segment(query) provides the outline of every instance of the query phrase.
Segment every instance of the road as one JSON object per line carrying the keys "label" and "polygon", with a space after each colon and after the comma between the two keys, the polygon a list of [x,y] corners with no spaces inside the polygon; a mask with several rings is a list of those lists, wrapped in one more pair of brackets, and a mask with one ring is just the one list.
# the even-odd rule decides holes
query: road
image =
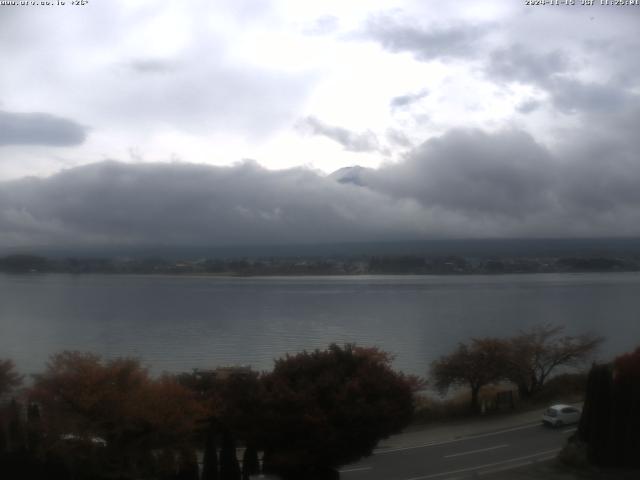
{"label": "road", "polygon": [[554,457],[575,429],[575,425],[553,430],[537,422],[452,440],[377,451],[374,455],[354,464],[341,468],[341,480],[444,480],[477,478],[481,477],[490,478],[490,474],[534,462],[548,460]]}

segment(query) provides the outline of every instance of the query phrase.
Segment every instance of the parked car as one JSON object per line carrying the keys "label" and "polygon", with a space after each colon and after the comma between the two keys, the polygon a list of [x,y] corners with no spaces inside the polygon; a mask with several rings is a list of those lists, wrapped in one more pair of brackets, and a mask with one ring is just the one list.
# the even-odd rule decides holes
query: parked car
{"label": "parked car", "polygon": [[543,414],[542,419],[543,423],[555,427],[561,427],[559,426],[574,424],[579,422],[581,414],[581,409],[570,405],[558,404],[549,407]]}

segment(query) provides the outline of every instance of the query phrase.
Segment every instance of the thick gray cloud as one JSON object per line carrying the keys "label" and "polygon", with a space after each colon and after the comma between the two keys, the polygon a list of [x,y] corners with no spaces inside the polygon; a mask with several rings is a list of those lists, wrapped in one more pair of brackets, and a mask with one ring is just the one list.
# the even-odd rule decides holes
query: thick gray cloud
{"label": "thick gray cloud", "polygon": [[624,115],[593,113],[593,117],[617,126],[611,127],[594,122],[587,128],[571,132],[560,149],[551,152],[526,133],[514,129],[489,134],[478,130],[455,130],[426,142],[412,151],[404,161],[377,169],[352,168],[341,172],[337,177],[339,181],[386,194],[395,199],[410,199],[418,202],[426,209],[444,211],[443,217],[467,222],[466,227],[458,230],[463,236],[518,237],[627,236],[640,234],[640,191],[637,186],[640,181],[640,139],[632,132],[640,117],[640,108],[629,108]]}
{"label": "thick gray cloud", "polygon": [[413,151],[405,161],[376,170],[369,170],[364,182],[368,186],[396,197],[416,199],[426,207],[438,206],[448,210],[472,213],[517,217],[525,213],[530,214],[548,208],[550,191],[553,183],[552,162],[550,154],[527,134],[515,130],[489,134],[476,130],[454,130],[441,137],[428,141]]}
{"label": "thick gray cloud", "polygon": [[519,44],[515,44],[509,47],[496,50],[490,54],[486,69],[488,75],[496,80],[517,81],[522,83],[543,84],[548,83],[551,77],[557,74],[565,72],[571,65],[567,54],[557,49],[543,53],[531,50]]}
{"label": "thick gray cloud", "polygon": [[312,116],[309,116],[299,122],[298,126],[302,131],[306,130],[313,134],[325,136],[337,142],[343,146],[345,150],[355,152],[362,152],[379,151],[381,147],[376,135],[370,131],[356,133],[342,127],[329,125]]}
{"label": "thick gray cloud", "polygon": [[624,91],[615,83],[606,84],[594,83],[595,82],[587,83],[571,79],[554,79],[546,85],[550,93],[554,105],[557,109],[566,113],[572,113],[580,111],[594,111],[598,112],[609,111],[618,111],[622,107],[631,102],[637,102],[638,96],[632,93]]}
{"label": "thick gray cloud", "polygon": [[345,241],[370,238],[388,239],[417,235],[422,228],[413,223],[422,214],[419,207],[409,202],[395,201],[375,192],[358,190],[302,168],[271,172],[250,161],[233,167],[215,167],[191,164],[130,164],[104,162],[71,169],[44,179],[29,179],[0,183],[0,246],[49,245],[161,244],[172,245],[214,245]]}
{"label": "thick gray cloud", "polygon": [[489,25],[477,25],[459,24],[427,28],[401,19],[394,15],[379,15],[369,19],[366,28],[365,36],[378,42],[386,49],[392,52],[411,52],[417,60],[426,61],[438,58],[472,57],[476,53],[478,41],[487,33]]}
{"label": "thick gray cloud", "polygon": [[[500,25],[484,25],[454,24],[437,27],[425,27],[398,15],[382,15],[370,19],[367,25],[367,35],[391,52],[411,52],[417,60],[426,61],[437,59],[457,58],[476,62],[489,80],[498,83],[516,82],[534,86],[546,92],[552,107],[563,113],[574,114],[589,111],[612,111],[637,98],[633,91],[633,82],[629,82],[629,71],[636,71],[635,61],[605,48],[609,44],[619,45],[620,41],[613,37],[601,41],[597,48],[590,44],[581,49],[577,43],[560,46],[551,41],[540,46],[509,41],[509,35],[517,34]],[[578,75],[583,68],[599,64],[607,65],[611,74],[608,80],[604,74],[599,80],[586,81]],[[419,93],[395,97],[391,102],[392,109],[405,107],[425,96]],[[491,42],[486,41],[492,28],[506,37],[505,46],[491,48]],[[530,113],[541,105],[539,101],[522,103],[515,109],[521,113]],[[533,30],[530,34],[541,34]]]}
{"label": "thick gray cloud", "polygon": [[[637,101],[637,96],[624,89],[625,85],[615,80],[607,82],[586,82],[575,78],[572,63],[567,52],[556,49],[545,52],[538,52],[519,44],[515,44],[510,47],[496,50],[491,53],[485,67],[486,74],[493,80],[504,82],[516,82],[533,85],[547,92],[553,107],[564,113],[575,113],[593,111],[616,111],[629,102]],[[525,102],[516,109],[522,113],[529,113],[538,107],[539,103]]]}
{"label": "thick gray cloud", "polygon": [[0,146],[7,145],[38,145],[61,146],[71,146],[83,143],[87,135],[87,129],[72,120],[44,113],[20,113],[0,111]]}
{"label": "thick gray cloud", "polygon": [[541,102],[537,100],[533,99],[529,99],[522,102],[516,106],[516,110],[520,113],[527,114],[531,113],[536,110],[541,106]]}
{"label": "thick gray cloud", "polygon": [[376,169],[357,167],[343,169],[328,177],[304,168],[270,171],[251,161],[226,168],[183,163],[163,164],[130,164],[106,162],[70,169],[46,178],[29,178],[0,183],[0,246],[150,244],[181,245],[278,244],[458,237],[583,237],[640,235],[640,160],[640,139],[632,134],[640,115],[640,108],[627,109],[620,128],[605,130],[593,126],[579,143],[568,137],[566,144],[553,152],[524,132],[512,129],[491,133],[470,129],[457,129],[429,140],[408,153],[403,161]]}

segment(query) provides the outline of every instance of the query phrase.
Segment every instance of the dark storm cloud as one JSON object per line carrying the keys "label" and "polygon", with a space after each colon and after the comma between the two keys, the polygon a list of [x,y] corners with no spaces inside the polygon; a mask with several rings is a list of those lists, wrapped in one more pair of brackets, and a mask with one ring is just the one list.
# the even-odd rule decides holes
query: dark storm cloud
{"label": "dark storm cloud", "polygon": [[87,134],[87,129],[72,120],[44,113],[21,113],[0,111],[0,146],[7,145],[34,145],[67,146],[79,145],[85,141]]}
{"label": "dark storm cloud", "polygon": [[324,136],[342,145],[346,151],[361,152],[379,151],[381,147],[375,134],[370,131],[356,133],[342,127],[329,125],[322,122],[313,116],[309,116],[302,120],[298,124],[298,128],[304,131],[308,131],[313,134]]}
{"label": "dark storm cloud", "polygon": [[417,60],[427,61],[439,58],[449,58],[456,57],[467,58],[475,55],[478,41],[487,33],[489,25],[468,25],[464,24],[433,27],[425,27],[411,23],[401,19],[394,15],[379,15],[368,19],[365,36],[376,41],[386,49],[392,52],[408,52],[413,54]]}
{"label": "dark storm cloud", "polygon": [[454,130],[440,137],[426,142],[412,152],[406,161],[369,172],[370,177],[364,183],[377,190],[397,197],[412,198],[429,207],[436,206],[452,211],[517,217],[525,212],[529,214],[547,208],[553,180],[551,169],[552,163],[550,154],[527,134],[515,130],[489,134],[476,130]]}
{"label": "dark storm cloud", "polygon": [[640,182],[640,138],[637,134],[637,126],[640,121],[640,105],[636,101],[615,112],[605,110],[585,112],[583,124],[579,130],[566,132],[564,140],[564,148],[556,154],[561,158],[571,159],[568,164],[563,176],[564,184],[564,200],[586,219],[599,217],[606,218],[618,228],[626,229],[635,228],[632,223],[639,220],[625,220],[614,212],[624,210],[637,216],[640,212],[640,190],[637,186]]}
{"label": "dark storm cloud", "polygon": [[[443,230],[451,231],[454,220],[458,222],[457,231],[466,236],[566,237],[575,236],[624,236],[640,234],[640,157],[640,138],[633,132],[640,119],[640,107],[630,107],[622,113],[592,113],[587,115],[585,127],[567,133],[563,147],[551,152],[528,134],[517,130],[488,133],[477,130],[453,130],[440,137],[431,139],[412,151],[404,161],[377,169],[349,169],[338,176],[338,180],[382,193],[394,199],[411,199],[431,211],[440,211]],[[437,230],[437,222],[431,227]]]}
{"label": "dark storm cloud", "polygon": [[397,96],[392,98],[390,102],[390,106],[392,110],[406,108],[419,101],[425,97],[429,94],[428,90],[424,89],[420,91],[415,93],[410,93],[403,95]]}
{"label": "dark storm cloud", "polygon": [[413,236],[421,229],[413,223],[421,214],[416,205],[391,199],[367,190],[360,191],[302,168],[279,171],[269,171],[249,162],[231,167],[217,167],[189,164],[125,164],[114,162],[105,162],[68,170],[44,179],[30,179],[0,183],[0,245],[61,244],[128,244],[213,245],[308,242],[321,242],[375,238],[397,238],[399,234]]}

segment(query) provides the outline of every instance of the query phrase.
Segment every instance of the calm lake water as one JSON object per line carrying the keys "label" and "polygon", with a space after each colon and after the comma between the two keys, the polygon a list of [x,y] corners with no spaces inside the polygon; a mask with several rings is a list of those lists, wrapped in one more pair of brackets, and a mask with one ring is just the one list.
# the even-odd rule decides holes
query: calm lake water
{"label": "calm lake water", "polygon": [[331,342],[355,342],[364,346],[378,346],[396,355],[395,366],[409,373],[425,374],[431,361],[472,336],[509,335],[533,325],[547,322],[565,325],[569,334],[593,331],[607,337],[600,354],[603,359],[640,346],[640,275],[636,273],[616,274],[555,274],[492,276],[402,276],[233,278],[89,275],[0,275],[0,358],[11,357],[23,373],[39,372],[51,353],[66,349],[87,350],[107,356],[127,355],[140,357],[154,372],[169,371],[173,372],[231,364],[248,364],[259,370],[270,369],[274,358],[307,349],[327,346]]}

